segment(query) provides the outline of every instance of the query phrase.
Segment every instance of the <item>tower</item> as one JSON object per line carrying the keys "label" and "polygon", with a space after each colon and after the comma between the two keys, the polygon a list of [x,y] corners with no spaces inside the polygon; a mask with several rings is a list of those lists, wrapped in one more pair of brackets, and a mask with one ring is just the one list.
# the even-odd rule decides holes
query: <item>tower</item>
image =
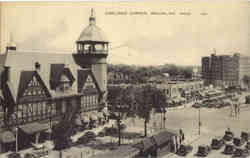
{"label": "tower", "polygon": [[93,9],[91,9],[91,14],[89,18],[89,24],[81,33],[77,41],[76,42],[76,46],[77,52],[74,56],[76,63],[82,67],[83,68],[90,68],[95,76],[96,79],[102,91],[105,92],[107,91],[107,61],[106,61],[108,54],[108,45],[109,43],[102,31],[97,25],[96,27],[96,19],[95,14]]}

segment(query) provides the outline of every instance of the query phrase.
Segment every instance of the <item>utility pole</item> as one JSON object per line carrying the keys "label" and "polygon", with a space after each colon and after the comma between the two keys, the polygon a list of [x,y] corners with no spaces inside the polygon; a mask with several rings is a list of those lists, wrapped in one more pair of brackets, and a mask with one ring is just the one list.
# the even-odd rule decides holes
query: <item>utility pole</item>
{"label": "utility pole", "polygon": [[16,136],[16,154],[18,151],[18,127],[15,128]]}
{"label": "utility pole", "polygon": [[118,107],[119,109],[119,113],[117,121],[118,121],[118,131],[119,139],[118,144],[120,147],[121,143],[121,123],[120,125],[121,121],[121,114],[120,109],[121,111],[120,107]]}
{"label": "utility pole", "polygon": [[201,124],[200,119],[200,108],[202,107],[199,107],[199,117],[198,115],[199,119],[199,128],[198,133],[200,136],[200,128]]}

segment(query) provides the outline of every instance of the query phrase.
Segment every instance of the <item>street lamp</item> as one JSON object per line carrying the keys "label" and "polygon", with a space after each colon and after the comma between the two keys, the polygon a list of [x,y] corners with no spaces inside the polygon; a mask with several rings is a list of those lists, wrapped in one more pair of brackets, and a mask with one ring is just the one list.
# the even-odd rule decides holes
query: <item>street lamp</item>
{"label": "street lamp", "polygon": [[163,115],[164,126],[164,130],[166,127],[165,128],[166,116],[166,112],[165,108],[163,108],[163,112],[164,116]]}
{"label": "street lamp", "polygon": [[118,138],[119,136],[118,140],[118,144],[121,145],[121,115],[122,105],[121,105],[118,103],[114,103],[112,108],[114,108],[111,110],[114,110],[115,118],[117,122],[118,128]]}
{"label": "street lamp", "polygon": [[15,127],[16,141],[16,154],[18,151],[18,127]]}
{"label": "street lamp", "polygon": [[201,109],[200,105],[198,109],[199,109],[199,117],[198,115],[199,119],[199,128],[198,133],[200,136],[200,128],[201,124],[200,117],[200,107]]}
{"label": "street lamp", "polygon": [[[198,112],[198,134],[200,135],[201,122],[200,117],[200,111],[201,105],[199,105]],[[195,101],[197,104],[197,97],[195,97]]]}

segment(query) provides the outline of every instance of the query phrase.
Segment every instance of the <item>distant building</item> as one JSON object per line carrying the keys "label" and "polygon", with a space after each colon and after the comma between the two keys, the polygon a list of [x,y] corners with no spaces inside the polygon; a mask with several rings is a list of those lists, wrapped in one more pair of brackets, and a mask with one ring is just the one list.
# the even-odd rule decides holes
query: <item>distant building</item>
{"label": "distant building", "polygon": [[98,112],[103,106],[106,101],[107,85],[107,66],[106,61],[108,54],[108,42],[100,28],[96,26],[96,19],[92,12],[89,21],[89,25],[83,30],[76,42],[76,53],[60,54],[56,53],[36,52],[20,51],[13,45],[7,46],[7,52],[0,56],[1,84],[2,97],[4,101],[3,105],[4,117],[4,127],[17,127],[24,132],[28,134],[38,133],[45,129],[41,129],[43,123],[48,123],[50,119],[56,119],[60,121],[62,115],[67,115],[66,119],[71,120],[76,118],[76,114],[82,117],[96,118]]}
{"label": "distant building", "polygon": [[222,55],[216,56],[218,55],[213,54],[209,57],[202,57],[202,78],[203,78],[206,85],[213,84],[211,85],[225,87],[238,86],[245,87],[245,85],[242,79],[246,75],[250,75],[250,57],[241,55],[238,53],[235,54],[231,56],[229,55]]}

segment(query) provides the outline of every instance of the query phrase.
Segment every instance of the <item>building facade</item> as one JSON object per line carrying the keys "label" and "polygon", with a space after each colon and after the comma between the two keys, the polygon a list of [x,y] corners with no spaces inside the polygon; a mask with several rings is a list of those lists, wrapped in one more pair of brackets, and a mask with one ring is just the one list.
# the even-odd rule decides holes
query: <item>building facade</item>
{"label": "building facade", "polygon": [[106,61],[108,54],[108,42],[101,29],[96,26],[96,19],[92,11],[89,21],[89,24],[82,32],[76,43],[76,53],[61,54],[57,53],[37,52],[19,51],[14,45],[9,45],[5,54],[1,55],[1,61],[0,65],[1,75],[1,88],[3,103],[3,126],[8,128],[17,127],[21,129],[25,126],[24,132],[28,129],[35,130],[27,127],[30,123],[33,128],[35,122],[39,127],[39,124],[46,123],[50,120],[65,121],[71,121],[77,118],[76,116],[94,119],[106,103],[107,83],[107,65]]}
{"label": "building facade", "polygon": [[243,80],[244,75],[249,75],[250,65],[250,57],[248,56],[244,56],[238,53],[233,54],[232,56],[228,55],[222,55],[216,56],[218,55],[212,53],[210,57],[203,57],[201,61],[202,63],[202,77],[206,86],[211,84],[215,86],[225,87],[238,86],[245,87]]}

